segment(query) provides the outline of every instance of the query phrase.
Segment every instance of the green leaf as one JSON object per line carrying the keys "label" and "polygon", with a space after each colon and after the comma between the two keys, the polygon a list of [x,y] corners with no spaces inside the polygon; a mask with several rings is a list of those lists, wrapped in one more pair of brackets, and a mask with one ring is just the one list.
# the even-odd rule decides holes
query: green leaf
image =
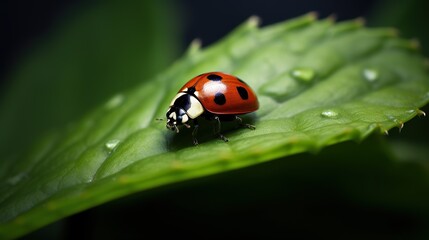
{"label": "green leaf", "polygon": [[[401,127],[404,123],[422,112],[418,109],[429,101],[429,76],[423,58],[417,53],[412,42],[398,38],[392,29],[369,29],[362,27],[358,20],[335,24],[330,19],[316,21],[314,15],[310,14],[287,22],[261,28],[257,27],[258,19],[251,18],[222,41],[201,51],[198,42],[194,42],[185,56],[168,70],[131,91],[119,94],[80,121],[61,131],[53,133],[42,140],[25,156],[3,173],[0,200],[0,233],[5,237],[16,237],[63,217],[122,196],[168,184],[252,165],[302,152],[313,152],[330,145],[349,140],[361,140],[376,131],[385,132],[394,127]],[[176,134],[165,129],[165,123],[156,121],[156,117],[163,117],[171,99],[182,85],[192,77],[200,73],[217,70],[234,74],[245,80],[259,94],[260,110],[245,117],[245,121],[256,125],[256,130],[237,129],[225,123],[225,134],[231,141],[226,143],[211,136],[210,125],[200,132],[200,145],[193,147],[191,137],[191,130],[186,129]]]}

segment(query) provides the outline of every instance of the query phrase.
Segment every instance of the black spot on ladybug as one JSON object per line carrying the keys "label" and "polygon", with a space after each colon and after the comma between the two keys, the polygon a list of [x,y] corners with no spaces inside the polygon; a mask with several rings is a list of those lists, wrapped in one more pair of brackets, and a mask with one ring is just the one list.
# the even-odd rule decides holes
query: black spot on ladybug
{"label": "black spot on ladybug", "polygon": [[220,93],[216,93],[215,95],[214,102],[218,105],[222,105],[226,103],[226,99],[224,94]]}
{"label": "black spot on ladybug", "polygon": [[236,88],[240,96],[243,100],[247,100],[248,98],[248,93],[246,89],[242,87],[239,86],[237,87]]}
{"label": "black spot on ladybug", "polygon": [[221,81],[222,79],[222,77],[218,75],[214,74],[211,74],[207,76],[207,80],[208,79],[212,81]]}

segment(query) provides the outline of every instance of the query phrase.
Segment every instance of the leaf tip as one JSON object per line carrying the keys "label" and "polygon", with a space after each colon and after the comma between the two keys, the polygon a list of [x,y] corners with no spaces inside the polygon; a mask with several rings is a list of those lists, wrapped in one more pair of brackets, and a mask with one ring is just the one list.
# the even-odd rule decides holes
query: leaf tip
{"label": "leaf tip", "polygon": [[401,133],[403,128],[404,128],[404,123],[402,122],[400,122],[398,126],[397,125],[399,132],[400,133]]}
{"label": "leaf tip", "polygon": [[361,27],[365,26],[366,22],[366,19],[362,17],[357,17],[359,18],[354,19],[355,24],[360,27]]}
{"label": "leaf tip", "polygon": [[197,38],[193,40],[192,41],[189,46],[186,52],[188,55],[192,55],[200,51],[201,50],[202,42],[199,38]]}
{"label": "leaf tip", "polygon": [[421,116],[426,117],[426,113],[423,111],[419,109],[418,108],[417,113],[420,117]]}
{"label": "leaf tip", "polygon": [[328,16],[327,19],[330,23],[335,23],[337,20],[337,15],[336,14],[332,14]]}
{"label": "leaf tip", "polygon": [[261,18],[259,16],[253,15],[251,16],[250,16],[246,22],[247,26],[251,28],[258,28],[260,26],[261,22]]}
{"label": "leaf tip", "polygon": [[308,18],[312,21],[316,21],[317,20],[319,15],[318,12],[314,11],[310,12],[307,14]]}

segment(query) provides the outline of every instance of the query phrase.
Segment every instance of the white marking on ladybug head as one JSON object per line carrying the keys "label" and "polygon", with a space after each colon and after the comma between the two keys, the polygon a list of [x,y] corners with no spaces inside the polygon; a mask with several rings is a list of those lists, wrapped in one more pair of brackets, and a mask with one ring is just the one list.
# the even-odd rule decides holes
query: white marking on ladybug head
{"label": "white marking on ladybug head", "polygon": [[175,112],[171,112],[169,116],[169,118],[176,120],[176,113]]}
{"label": "white marking on ladybug head", "polygon": [[204,108],[198,99],[194,96],[188,93],[180,92],[173,99],[171,103],[170,107],[166,113],[167,121],[166,127],[171,130],[178,132],[178,126],[183,125],[189,128],[190,124],[186,124],[190,119],[194,119],[204,113]]}
{"label": "white marking on ladybug head", "polygon": [[186,123],[189,119],[187,115],[185,113],[182,117],[182,123]]}
{"label": "white marking on ladybug head", "polygon": [[204,111],[204,109],[202,105],[199,101],[199,100],[192,96],[190,98],[191,106],[187,111],[187,116],[188,114],[189,118],[194,119],[201,115]]}

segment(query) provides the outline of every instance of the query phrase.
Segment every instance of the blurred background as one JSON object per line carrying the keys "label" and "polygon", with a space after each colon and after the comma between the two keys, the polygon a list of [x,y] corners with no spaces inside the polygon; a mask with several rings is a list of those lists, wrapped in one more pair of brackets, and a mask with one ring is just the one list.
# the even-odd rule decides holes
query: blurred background
{"label": "blurred background", "polygon": [[[12,164],[20,152],[45,133],[62,127],[77,119],[118,92],[126,91],[161,72],[181,56],[191,41],[197,38],[206,46],[216,42],[252,15],[260,16],[263,26],[282,21],[314,11],[322,18],[334,15],[338,21],[363,17],[369,26],[386,26],[399,28],[402,37],[419,39],[424,55],[429,56],[429,33],[425,26],[429,21],[429,2],[421,0],[370,0],[350,1],[332,0],[200,1],[196,0],[170,1],[94,1],[73,0],[51,1],[7,1],[2,1],[0,72],[0,156],[6,156],[2,161]],[[389,237],[389,238],[424,239],[429,236],[428,183],[427,168],[416,161],[393,162],[380,147],[387,143],[375,136],[360,145],[353,143],[346,143],[326,149],[317,155],[303,154],[290,158],[232,172],[166,187],[112,202],[65,219],[29,235],[26,239],[93,239],[144,238],[155,239],[176,236],[198,238],[243,237],[274,238],[279,236],[310,237],[328,236],[350,239]],[[428,160],[424,152],[416,157],[413,145],[427,145],[427,121],[419,117],[406,125],[407,131],[401,134],[391,134],[390,139],[406,139],[411,147],[403,151],[404,159]]]}

